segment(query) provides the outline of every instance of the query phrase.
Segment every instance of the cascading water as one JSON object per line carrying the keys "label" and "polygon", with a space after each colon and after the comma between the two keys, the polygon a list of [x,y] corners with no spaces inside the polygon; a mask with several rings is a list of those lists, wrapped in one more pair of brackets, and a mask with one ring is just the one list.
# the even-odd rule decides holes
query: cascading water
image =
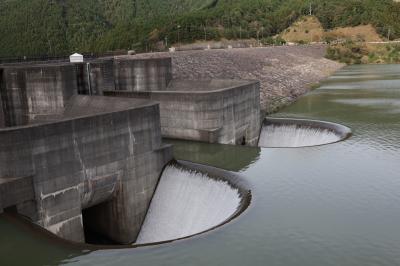
{"label": "cascading water", "polygon": [[230,218],[238,209],[240,205],[241,199],[238,189],[234,188],[225,181],[221,181],[213,179],[206,175],[198,172],[186,170],[173,165],[166,168],[160,180],[141,230],[137,239],[136,244],[152,243],[182,238],[203,232],[209,229],[219,225]]}
{"label": "cascading water", "polygon": [[270,124],[264,126],[261,132],[259,143],[259,147],[298,147],[313,146],[336,142],[341,140],[341,136],[337,134],[332,130],[315,127],[305,126],[294,124]]}

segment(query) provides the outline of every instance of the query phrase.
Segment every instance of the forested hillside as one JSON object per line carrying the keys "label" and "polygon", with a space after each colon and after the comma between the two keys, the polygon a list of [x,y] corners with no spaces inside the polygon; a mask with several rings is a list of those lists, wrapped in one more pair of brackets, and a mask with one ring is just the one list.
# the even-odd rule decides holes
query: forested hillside
{"label": "forested hillside", "polygon": [[309,13],[311,4],[312,14],[318,17],[325,29],[343,26],[354,26],[362,24],[371,24],[384,36],[388,36],[392,39],[400,38],[400,4],[389,0],[243,0],[83,0],[0,0],[0,57],[13,56],[64,55],[74,51],[99,53],[119,49],[131,49],[142,50],[160,47],[161,43],[190,42],[197,40],[210,39],[266,38],[284,30],[301,16]]}

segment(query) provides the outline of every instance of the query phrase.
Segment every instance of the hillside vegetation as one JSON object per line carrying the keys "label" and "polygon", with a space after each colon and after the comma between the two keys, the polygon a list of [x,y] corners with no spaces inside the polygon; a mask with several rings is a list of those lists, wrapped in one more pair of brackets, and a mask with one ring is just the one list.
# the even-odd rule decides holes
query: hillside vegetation
{"label": "hillside vegetation", "polygon": [[312,16],[303,16],[291,26],[279,35],[275,36],[275,39],[281,38],[288,43],[299,43],[324,42],[329,44],[326,57],[333,60],[348,64],[391,63],[400,63],[400,42],[387,42],[380,36],[372,25],[362,25],[351,27],[339,27],[328,30],[324,29],[322,25],[316,17]]}
{"label": "hillside vegetation", "polygon": [[[101,53],[121,49],[151,50],[165,48],[165,44],[178,43],[189,43],[198,40],[265,38],[281,33],[301,17],[309,13],[311,0],[146,0],[0,0],[0,57],[14,56],[63,55],[76,51]],[[390,0],[321,0],[312,2],[312,13],[318,18],[323,28],[330,29],[370,24],[383,36],[387,36],[391,39],[400,38],[400,4]]]}
{"label": "hillside vegetation", "polygon": [[358,42],[348,40],[343,43],[332,44],[328,48],[326,58],[334,60],[348,64],[371,64],[394,63],[400,63],[400,44],[373,44]]}

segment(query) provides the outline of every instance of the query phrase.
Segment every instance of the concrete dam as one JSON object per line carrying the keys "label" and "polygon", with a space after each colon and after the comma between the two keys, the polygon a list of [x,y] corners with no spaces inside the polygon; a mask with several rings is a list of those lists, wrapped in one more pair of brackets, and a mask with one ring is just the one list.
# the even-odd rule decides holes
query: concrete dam
{"label": "concrete dam", "polygon": [[95,230],[103,232],[111,239],[119,243],[128,243],[135,240],[146,213],[161,171],[172,158],[171,146],[162,145],[159,124],[159,112],[158,105],[152,102],[128,99],[109,99],[91,96],[73,96],[68,103],[64,112],[58,115],[58,120],[0,130],[1,144],[0,175],[3,190],[1,204],[2,208],[13,206],[18,213],[63,238],[78,242],[84,242],[82,211],[86,210],[84,222]]}
{"label": "concrete dam", "polygon": [[42,227],[65,240],[81,243],[96,243],[97,236],[108,243],[137,246],[182,239],[211,230],[232,220],[245,210],[250,203],[251,195],[248,185],[237,175],[215,168],[174,160],[172,146],[163,143],[162,137],[213,143],[269,147],[293,147],[319,145],[343,140],[351,134],[350,130],[344,126],[318,121],[287,119],[261,119],[259,82],[246,80],[177,80],[172,77],[171,58],[155,58],[117,57],[92,60],[83,63],[56,62],[0,65],[0,212],[15,213]]}
{"label": "concrete dam", "polygon": [[[63,239],[80,243],[87,241],[88,233],[95,233],[116,244],[144,243],[150,241],[159,242],[187,237],[214,228],[236,217],[249,203],[250,192],[231,174],[202,167],[180,163],[178,168],[172,168],[172,146],[163,144],[162,136],[211,142],[256,145],[260,128],[258,82],[243,81],[176,81],[171,78],[171,58],[136,60],[122,60],[110,58],[75,64],[65,62],[0,65],[0,212],[15,213],[44,228]],[[179,200],[188,201],[192,193],[171,200],[164,214],[160,214],[157,198],[169,197],[167,191],[181,182],[173,176],[187,177],[191,181],[184,186],[189,189],[194,184],[200,184],[204,189],[216,187],[215,195],[227,195],[213,200],[213,204],[205,203],[198,206],[196,213],[203,213],[201,221],[206,221],[213,212],[215,218],[206,223],[196,224],[193,216],[187,215],[176,205]],[[161,220],[186,219],[188,227],[163,236],[160,232],[156,234],[148,234]],[[192,103],[198,104],[189,116],[178,107],[185,98],[188,102],[183,105],[189,113]],[[199,195],[204,201],[212,199],[209,194]],[[213,205],[219,200],[221,204],[219,208]],[[207,95],[207,86],[213,95]],[[107,97],[103,95],[120,96],[126,97]]]}
{"label": "concrete dam", "polygon": [[125,57],[104,58],[76,64],[61,63],[9,64],[0,67],[0,75],[3,80],[3,92],[2,96],[4,107],[0,113],[0,125],[9,126],[25,124],[32,120],[39,120],[42,115],[49,117],[47,112],[56,113],[62,112],[67,100],[73,95],[80,94],[84,95],[113,96],[147,99],[157,101],[160,105],[161,117],[161,130],[163,137],[226,144],[244,144],[252,146],[257,145],[260,128],[260,94],[258,81],[232,80],[175,80],[172,76],[172,65],[170,57],[150,58],[143,59],[132,56]]}

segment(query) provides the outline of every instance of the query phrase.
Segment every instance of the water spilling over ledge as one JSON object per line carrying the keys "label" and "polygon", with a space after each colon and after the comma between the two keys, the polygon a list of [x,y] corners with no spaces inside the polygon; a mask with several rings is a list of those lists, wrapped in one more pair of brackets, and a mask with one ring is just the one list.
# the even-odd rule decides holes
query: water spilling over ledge
{"label": "water spilling over ledge", "polygon": [[267,148],[278,147],[305,147],[323,145],[338,142],[347,138],[351,135],[351,130],[343,125],[328,122],[312,120],[293,119],[273,118],[266,118],[261,131],[259,142],[259,146]]}
{"label": "water spilling over ledge", "polygon": [[244,212],[250,204],[252,197],[249,185],[243,177],[235,173],[214,167],[183,161],[175,161],[166,166],[163,172],[146,215],[145,221],[134,244],[119,244],[105,235],[85,227],[86,244],[65,239],[58,236],[38,225],[33,223],[14,212],[7,211],[2,215],[9,220],[36,233],[57,245],[63,245],[75,249],[95,250],[104,249],[122,249],[158,245],[192,237],[211,231],[230,222]]}
{"label": "water spilling over ledge", "polygon": [[241,197],[238,188],[233,187],[226,181],[213,179],[207,174],[183,168],[176,165],[170,165],[165,170],[162,176],[154,196],[147,215],[136,243],[140,244],[165,241],[182,238],[200,233],[217,226],[223,223],[236,213],[240,206],[241,202]]}

